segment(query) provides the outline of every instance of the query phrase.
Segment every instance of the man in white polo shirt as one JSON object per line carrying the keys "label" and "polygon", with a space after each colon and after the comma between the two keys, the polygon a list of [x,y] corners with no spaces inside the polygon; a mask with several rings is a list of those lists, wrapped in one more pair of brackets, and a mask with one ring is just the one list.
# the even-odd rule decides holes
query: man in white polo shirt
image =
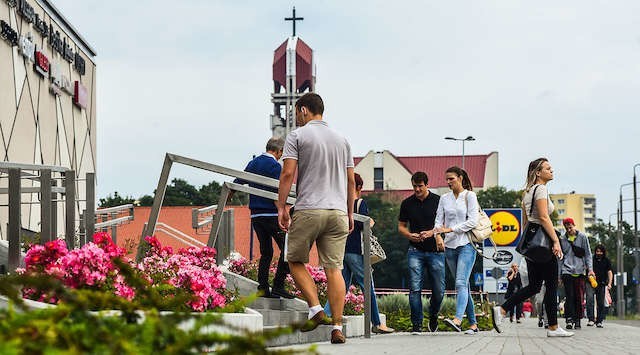
{"label": "man in white polo shirt", "polygon": [[[283,155],[284,164],[280,178],[279,197],[277,203],[279,226],[289,233],[287,245],[287,258],[293,278],[309,304],[309,320],[301,330],[308,331],[315,329],[319,324],[333,324],[331,335],[331,343],[344,343],[345,339],[342,333],[342,317],[344,302],[345,287],[341,272],[347,235],[353,228],[353,198],[355,189],[354,164],[350,146],[344,137],[331,129],[323,119],[324,104],[320,96],[314,93],[307,93],[295,102],[297,128],[286,137]],[[305,266],[309,259],[309,252],[314,242],[317,246],[320,262],[326,272],[328,295],[333,321],[326,316],[319,301],[316,286]],[[291,217],[285,202],[291,187],[297,170],[297,197],[295,211]]]}

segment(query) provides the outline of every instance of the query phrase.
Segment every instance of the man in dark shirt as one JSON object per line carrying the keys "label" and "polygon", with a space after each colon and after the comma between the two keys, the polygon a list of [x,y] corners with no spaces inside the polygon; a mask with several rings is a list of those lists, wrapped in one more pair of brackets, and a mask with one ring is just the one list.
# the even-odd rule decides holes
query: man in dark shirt
{"label": "man in dark shirt", "polygon": [[437,331],[438,323],[437,316],[444,296],[445,284],[445,266],[444,243],[440,235],[434,235],[433,231],[436,214],[440,196],[428,191],[428,175],[423,172],[416,172],[411,178],[414,194],[403,201],[400,208],[398,227],[399,233],[410,241],[407,257],[408,257],[409,280],[410,286],[409,300],[411,312],[412,334],[419,334],[422,330],[423,315],[421,293],[425,266],[431,278],[432,294],[429,310],[429,331],[433,332]]}

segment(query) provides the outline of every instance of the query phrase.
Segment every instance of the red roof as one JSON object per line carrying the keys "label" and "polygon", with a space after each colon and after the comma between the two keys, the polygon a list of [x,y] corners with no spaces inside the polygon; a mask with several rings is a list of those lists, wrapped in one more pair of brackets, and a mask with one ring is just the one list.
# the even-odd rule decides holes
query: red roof
{"label": "red roof", "polygon": [[[426,172],[429,178],[429,185],[434,188],[444,187],[448,186],[445,180],[445,172],[449,167],[462,165],[462,156],[424,156],[422,157],[396,157],[403,166],[412,174],[418,171],[422,171]],[[490,155],[465,155],[465,167],[473,186],[484,186],[484,179],[487,159]]]}
{"label": "red roof", "polygon": [[[210,233],[201,231],[197,233],[192,227],[192,208],[200,208],[197,206],[162,206],[158,221],[188,236],[206,244]],[[125,247],[132,244],[138,245],[144,224],[148,222],[151,207],[134,207],[134,221],[117,227],[117,245]],[[251,232],[250,221],[250,213],[247,206],[233,206],[234,211],[235,243],[235,250],[246,258],[250,258],[250,240],[249,236]],[[180,248],[186,247],[189,245],[165,232],[170,228],[156,228],[155,235],[163,246],[170,246],[176,251]],[[258,239],[254,232],[253,239],[253,252],[252,259],[260,258]],[[315,247],[311,251],[310,264],[319,265]],[[279,249],[274,242],[274,261],[279,255]],[[133,247],[134,254],[137,248]],[[171,232],[175,235],[179,233]]]}
{"label": "red roof", "polygon": [[[295,60],[296,66],[296,89],[302,92],[311,86],[313,79],[313,65],[312,60],[313,50],[301,39],[297,37],[296,46],[296,56]],[[295,37],[290,37],[281,44],[274,52],[274,59],[272,68],[275,91],[279,92],[280,87],[286,87],[286,79],[287,71],[286,67],[287,59],[287,48],[289,41],[293,41]]]}
{"label": "red roof", "polygon": [[[455,155],[449,156],[394,156],[401,165],[403,165],[410,174],[420,171],[427,173],[430,187],[434,188],[447,187],[444,175],[444,173],[449,167],[462,165],[462,156]],[[484,186],[484,179],[487,160],[490,155],[465,155],[465,168],[472,182],[473,186]],[[364,157],[357,157],[353,159],[356,166]]]}

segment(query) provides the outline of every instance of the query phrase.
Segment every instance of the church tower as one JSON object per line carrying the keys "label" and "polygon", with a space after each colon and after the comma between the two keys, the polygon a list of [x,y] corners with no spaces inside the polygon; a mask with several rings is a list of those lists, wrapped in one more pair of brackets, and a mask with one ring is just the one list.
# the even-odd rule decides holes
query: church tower
{"label": "church tower", "polygon": [[303,17],[296,17],[295,6],[292,17],[287,17],[284,21],[292,21],[293,27],[293,35],[289,37],[274,51],[273,74],[274,91],[271,95],[274,108],[271,118],[272,136],[283,138],[296,127],[295,116],[295,101],[307,92],[315,92],[316,72],[313,50],[301,39],[296,34],[296,21],[302,21]]}

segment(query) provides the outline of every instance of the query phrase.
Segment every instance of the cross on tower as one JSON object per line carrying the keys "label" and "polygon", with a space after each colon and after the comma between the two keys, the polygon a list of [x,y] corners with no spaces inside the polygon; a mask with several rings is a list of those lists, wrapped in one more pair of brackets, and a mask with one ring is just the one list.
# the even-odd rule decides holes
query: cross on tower
{"label": "cross on tower", "polygon": [[292,21],[293,25],[293,36],[296,36],[296,20],[304,20],[304,18],[300,17],[296,17],[296,14],[295,7],[293,7],[293,17],[289,17],[285,18],[285,21]]}

